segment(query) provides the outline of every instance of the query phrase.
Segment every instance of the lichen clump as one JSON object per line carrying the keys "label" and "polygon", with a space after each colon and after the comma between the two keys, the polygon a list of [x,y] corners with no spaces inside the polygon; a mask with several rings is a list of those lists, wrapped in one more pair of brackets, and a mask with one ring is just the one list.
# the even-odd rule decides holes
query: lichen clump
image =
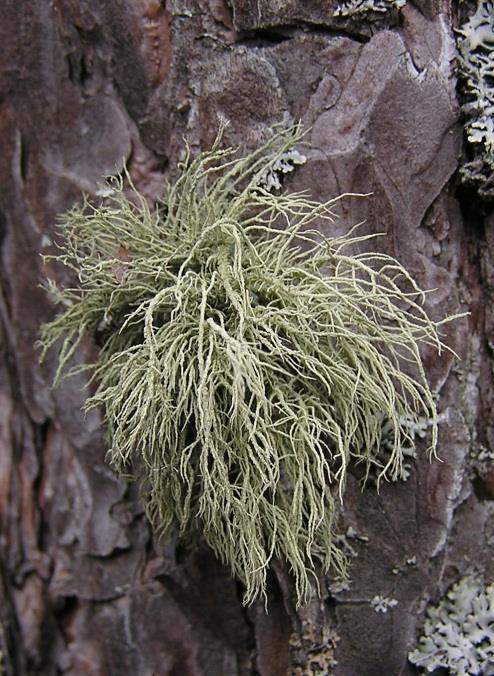
{"label": "lichen clump", "polygon": [[349,0],[348,2],[344,2],[339,5],[334,14],[335,17],[358,17],[368,15],[381,15],[393,10],[398,10],[405,6],[407,0]]}
{"label": "lichen clump", "polygon": [[[79,283],[73,288],[50,287],[62,307],[61,314],[41,331],[43,350],[60,343],[57,383],[63,373],[91,369],[97,387],[86,408],[101,407],[105,415],[111,463],[118,470],[127,472],[130,464],[143,476],[149,518],[161,533],[202,538],[246,585],[244,601],[248,604],[265,591],[267,569],[273,556],[285,560],[294,575],[298,602],[307,600],[318,570],[344,574],[345,558],[332,537],[350,463],[377,468],[382,478],[395,478],[403,472],[403,448],[412,440],[401,419],[431,418],[431,452],[436,444],[435,406],[420,357],[420,344],[442,349],[436,325],[422,309],[423,294],[398,261],[379,253],[355,252],[367,237],[350,233],[347,237],[325,238],[314,226],[334,221],[336,200],[318,204],[304,193],[274,194],[262,187],[266,176],[303,137],[297,128],[276,133],[263,147],[244,157],[218,146],[182,163],[180,176],[153,209],[134,188],[126,195],[123,176],[110,179],[107,199],[75,207],[61,218],[62,250],[55,258],[76,273]],[[95,365],[74,365],[76,349],[86,336],[95,336],[101,348]],[[379,457],[383,416],[389,421],[387,439],[390,450],[384,464]]]}
{"label": "lichen clump", "polygon": [[430,673],[440,669],[447,669],[452,676],[488,676],[494,674],[494,584],[484,586],[482,580],[476,577],[465,577],[459,581],[437,605],[428,610],[423,634],[416,649],[409,654],[409,661]]}
{"label": "lichen clump", "polygon": [[461,28],[458,32],[459,70],[467,100],[462,109],[466,117],[466,134],[474,156],[472,160],[463,165],[460,171],[463,181],[475,185],[483,198],[494,199],[494,3],[490,0],[479,0],[477,10]]}

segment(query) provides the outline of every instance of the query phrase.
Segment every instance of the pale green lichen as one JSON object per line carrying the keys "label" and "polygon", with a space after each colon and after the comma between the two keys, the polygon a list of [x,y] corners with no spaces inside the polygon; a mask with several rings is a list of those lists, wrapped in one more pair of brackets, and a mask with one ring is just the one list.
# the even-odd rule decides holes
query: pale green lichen
{"label": "pale green lichen", "polygon": [[[219,139],[211,151],[184,160],[179,178],[153,209],[135,189],[126,197],[123,176],[111,180],[103,203],[78,205],[60,219],[63,247],[56,259],[75,273],[80,284],[60,290],[51,282],[50,289],[62,306],[62,313],[42,330],[43,351],[56,344],[60,351],[56,383],[64,373],[93,368],[97,391],[87,402],[87,408],[101,406],[105,414],[111,463],[122,473],[132,464],[144,477],[148,516],[161,533],[201,537],[246,585],[245,603],[252,601],[265,591],[267,567],[274,556],[286,561],[294,576],[298,603],[308,598],[317,571],[344,574],[345,560],[333,537],[337,505],[342,497],[349,463],[362,463],[367,474],[376,463],[381,477],[394,479],[403,473],[403,449],[412,438],[402,419],[432,419],[429,452],[435,450],[437,435],[436,412],[418,348],[425,344],[441,352],[438,325],[428,317],[421,304],[425,296],[399,262],[384,254],[354,252],[368,237],[352,234],[330,239],[310,227],[333,223],[336,200],[320,204],[301,193],[274,195],[259,186],[262,178],[302,139],[299,129],[279,132],[261,148],[242,159],[233,149],[219,150]],[[96,365],[73,365],[78,346],[87,335],[95,335],[101,346]],[[392,442],[385,464],[377,456],[383,415],[390,425]]]}
{"label": "pale green lichen", "polygon": [[464,182],[476,185],[480,195],[486,198],[494,198],[494,3],[490,0],[479,0],[476,11],[458,32],[459,73],[464,85],[467,101],[463,108],[466,119],[466,134],[475,158],[461,167],[461,175]]}
{"label": "pale green lichen", "polygon": [[428,610],[423,634],[416,649],[409,654],[409,661],[430,673],[440,669],[445,669],[453,676],[492,676],[494,672],[494,584],[485,586],[480,578],[474,577],[465,577],[458,582],[438,605]]}

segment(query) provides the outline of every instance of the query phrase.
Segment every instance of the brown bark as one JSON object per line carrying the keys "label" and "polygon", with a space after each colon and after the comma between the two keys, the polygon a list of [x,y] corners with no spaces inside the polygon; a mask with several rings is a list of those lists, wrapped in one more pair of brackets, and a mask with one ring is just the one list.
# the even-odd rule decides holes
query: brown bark
{"label": "brown bark", "polygon": [[[390,15],[388,29],[360,25],[347,33],[332,17],[335,5],[331,0],[161,0],[39,0],[6,1],[0,11],[0,282],[0,674],[221,675],[331,673],[343,676],[415,673],[406,660],[421,627],[425,605],[465,573],[478,570],[493,579],[492,472],[476,472],[472,451],[494,445],[492,365],[493,216],[478,208],[470,194],[455,189],[462,139],[453,69],[455,20],[446,2],[409,2],[400,16]],[[381,249],[398,257],[423,287],[436,288],[427,305],[436,319],[466,307],[472,316],[448,327],[446,340],[463,358],[426,356],[430,381],[439,391],[442,420],[438,461],[431,462],[420,452],[407,483],[384,485],[379,495],[350,480],[341,525],[369,539],[351,541],[354,554],[349,590],[332,586],[308,607],[296,612],[291,602],[290,578],[281,564],[273,566],[268,589],[268,615],[262,603],[244,610],[238,585],[207,549],[191,551],[174,542],[156,542],[147,525],[137,487],[116,477],[107,464],[98,414],[82,416],[83,380],[71,379],[55,392],[50,388],[53,360],[40,369],[35,346],[40,324],[55,312],[40,284],[47,272],[38,253],[51,251],[55,218],[85,192],[95,193],[101,176],[115,171],[126,161],[137,186],[150,197],[157,195],[179,159],[185,135],[194,148],[208,146],[222,118],[231,119],[227,141],[252,148],[275,122],[300,119],[310,128],[307,164],[296,172],[290,187],[310,189],[314,197],[324,199],[345,192],[374,193],[368,199],[348,201],[334,233],[365,217],[369,232],[385,231]],[[382,615],[369,602],[376,595],[397,599],[398,605]]]}

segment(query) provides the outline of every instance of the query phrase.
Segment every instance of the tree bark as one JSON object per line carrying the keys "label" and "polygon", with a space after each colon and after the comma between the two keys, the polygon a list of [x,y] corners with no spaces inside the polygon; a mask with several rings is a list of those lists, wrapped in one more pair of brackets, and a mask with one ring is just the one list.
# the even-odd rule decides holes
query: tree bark
{"label": "tree bark", "polygon": [[[455,44],[452,29],[459,24],[448,2],[418,0],[374,23],[345,24],[334,19],[334,0],[133,0],[6,1],[0,11],[0,187],[0,674],[232,676],[331,673],[343,676],[416,673],[406,659],[421,631],[425,607],[464,574],[477,571],[494,578],[492,509],[494,470],[476,471],[475,451],[494,445],[492,363],[493,214],[458,187],[457,171],[463,148],[454,69]],[[117,477],[107,464],[99,414],[83,415],[84,379],[72,378],[55,391],[50,388],[56,354],[41,368],[35,346],[40,325],[56,312],[40,285],[50,271],[38,254],[53,251],[55,217],[126,163],[138,188],[152,200],[175,171],[186,138],[193,149],[207,148],[224,119],[228,119],[227,142],[253,149],[275,123],[301,120],[309,130],[306,164],[295,172],[287,187],[307,190],[323,201],[342,193],[371,193],[370,197],[343,201],[341,218],[326,234],[340,234],[363,219],[365,232],[386,232],[377,242],[381,250],[397,257],[430,294],[426,305],[435,320],[467,308],[471,316],[444,326],[445,342],[461,356],[425,354],[429,382],[438,390],[441,417],[439,459],[429,460],[420,446],[408,480],[362,491],[357,479],[349,478],[341,526],[353,561],[348,589],[328,577],[320,597],[298,611],[293,607],[290,577],[280,562],[272,564],[266,613],[264,601],[243,609],[240,586],[206,548],[190,550],[179,543],[157,541],[147,524],[138,487]],[[380,614],[371,602],[377,595],[398,603]],[[94,357],[94,347],[88,344],[80,358]]]}

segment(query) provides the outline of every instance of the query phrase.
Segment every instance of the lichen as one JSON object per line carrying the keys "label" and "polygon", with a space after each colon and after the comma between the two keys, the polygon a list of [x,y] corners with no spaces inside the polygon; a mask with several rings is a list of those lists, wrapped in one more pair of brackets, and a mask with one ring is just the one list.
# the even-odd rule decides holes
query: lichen
{"label": "lichen", "polygon": [[470,576],[459,580],[437,606],[428,609],[423,635],[420,639],[418,647],[409,654],[409,661],[431,673],[438,669],[447,669],[452,676],[492,676],[494,672],[494,584],[485,586],[479,577]]}
{"label": "lichen", "polygon": [[307,159],[301,152],[295,149],[290,149],[279,157],[265,174],[260,178],[259,185],[267,191],[278,191],[282,189],[283,181],[283,176],[294,171],[297,165],[302,165],[306,163]]}
{"label": "lichen", "polygon": [[327,676],[333,673],[338,663],[334,656],[340,638],[334,627],[330,626],[322,613],[313,616],[307,615],[301,615],[301,631],[292,633],[289,642],[291,665],[288,671],[288,676]]}
{"label": "lichen", "polygon": [[393,575],[403,574],[411,567],[415,567],[417,564],[417,557],[415,555],[406,558],[404,562],[400,564],[393,567],[391,571]]}
{"label": "lichen", "polygon": [[374,611],[380,613],[384,614],[388,612],[388,610],[393,608],[397,606],[398,602],[396,599],[387,597],[380,595],[376,595],[371,599],[370,604]]}
{"label": "lichen", "polygon": [[485,198],[494,199],[494,3],[490,0],[480,0],[476,11],[459,30],[458,46],[459,56],[458,60],[459,72],[467,101],[462,108],[466,121],[466,133],[474,158],[462,166],[460,172],[463,182],[477,186],[480,195]]}
{"label": "lichen", "polygon": [[473,479],[477,476],[483,478],[494,469],[494,451],[493,451],[482,445],[476,445],[471,449],[470,456],[470,478]]}
{"label": "lichen", "polygon": [[[390,479],[394,482],[400,481],[405,482],[410,476],[413,462],[417,456],[417,439],[425,439],[428,427],[434,422],[422,416],[415,419],[409,418],[406,416],[401,416],[399,420],[402,432],[401,439],[401,453],[404,460],[399,472]],[[385,416],[381,416],[381,435],[376,455],[376,462],[365,478],[365,484],[376,484],[379,479],[379,467],[385,467],[394,448],[395,440],[395,431],[393,426]]]}
{"label": "lichen", "polygon": [[368,544],[368,537],[361,535],[350,525],[345,532],[337,535],[335,535],[335,541],[348,558],[354,558],[358,557],[358,553],[352,544],[352,541],[362,544]]}
{"label": "lichen", "polygon": [[[232,149],[220,150],[220,135],[212,150],[186,159],[178,179],[153,209],[124,176],[110,178],[106,195],[96,204],[86,201],[61,217],[62,251],[53,258],[77,275],[78,285],[62,289],[50,282],[50,291],[63,308],[61,314],[42,329],[43,353],[57,343],[59,362],[55,382],[64,374],[92,370],[97,389],[86,408],[101,407],[105,415],[110,459],[115,469],[128,474],[130,465],[143,477],[149,519],[160,533],[189,539],[202,537],[246,587],[244,601],[248,604],[265,591],[267,569],[273,556],[286,561],[293,574],[298,604],[308,598],[319,571],[345,575],[345,557],[332,537],[350,463],[359,463],[367,474],[377,464],[380,479],[400,477],[404,469],[404,445],[410,436],[400,421],[432,419],[429,452],[434,452],[437,440],[436,410],[419,349],[425,345],[441,352],[438,324],[429,318],[422,305],[425,296],[399,262],[381,253],[358,253],[358,247],[372,236],[324,237],[314,225],[332,224],[338,199],[317,204],[304,193],[272,194],[259,183],[302,140],[302,133],[296,128],[276,133],[264,146],[242,158]],[[101,347],[96,364],[72,364],[79,344],[92,335]],[[389,423],[393,440],[385,464],[377,456],[383,415]]]}
{"label": "lichen", "polygon": [[351,0],[341,4],[334,13],[334,17],[358,17],[368,15],[381,15],[394,9],[400,9],[406,4],[407,0]]}

